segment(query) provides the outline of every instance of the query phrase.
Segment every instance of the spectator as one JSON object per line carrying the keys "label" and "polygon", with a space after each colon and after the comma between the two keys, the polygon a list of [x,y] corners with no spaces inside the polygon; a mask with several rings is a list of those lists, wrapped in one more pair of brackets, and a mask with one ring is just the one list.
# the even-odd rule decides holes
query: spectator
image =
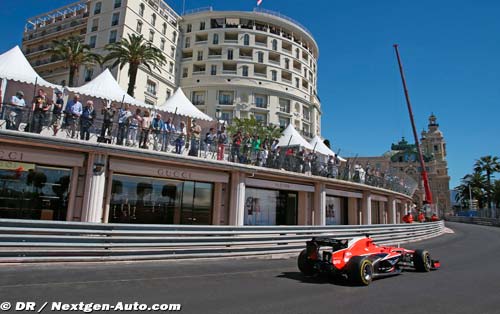
{"label": "spectator", "polygon": [[261,147],[261,140],[259,136],[258,135],[254,135],[251,145],[252,147],[251,159],[257,164],[258,162],[260,149]]}
{"label": "spectator", "polygon": [[23,110],[26,106],[24,98],[24,94],[22,91],[18,91],[15,96],[12,97],[9,103],[13,107],[8,114],[8,117],[6,118],[7,122],[6,128],[12,130],[18,130],[23,117]]}
{"label": "spectator", "polygon": [[198,156],[200,140],[201,138],[201,127],[197,124],[195,119],[193,119],[191,128],[190,132],[191,138],[191,147],[189,152],[189,156],[193,156],[197,157]]}
{"label": "spectator", "polygon": [[80,96],[76,94],[73,99],[73,100],[68,101],[67,105],[66,106],[66,122],[70,129],[71,133],[71,138],[75,137],[78,124],[81,115],[83,110],[82,105],[80,101]]}
{"label": "spectator", "polygon": [[106,107],[101,108],[101,113],[103,116],[103,123],[101,129],[99,141],[104,142],[111,143],[111,137],[113,125],[114,117],[116,113],[116,111],[114,103],[108,103]]}
{"label": "spectator", "polygon": [[130,120],[132,114],[130,110],[130,106],[126,103],[125,106],[119,110],[118,121],[117,145],[123,145],[124,140],[128,138],[128,128]]}
{"label": "spectator", "polygon": [[225,131],[225,127],[223,124],[218,131],[217,134],[217,160],[224,160],[224,155],[225,145],[227,141],[227,135]]}
{"label": "spectator", "polygon": [[186,131],[185,122],[182,121],[181,120],[177,138],[175,141],[175,153],[177,154],[181,154],[183,150],[183,148],[185,144],[186,135],[187,135]]}
{"label": "spectator", "polygon": [[432,222],[439,221],[439,218],[438,217],[434,212],[431,217],[431,220]]}
{"label": "spectator", "polygon": [[141,110],[140,109],[136,109],[136,111],[134,115],[129,119],[130,121],[128,131],[128,137],[126,145],[134,147],[137,143],[137,134],[139,129],[142,124]]}
{"label": "spectator", "polygon": [[47,102],[46,95],[43,89],[40,89],[37,96],[34,98],[32,107],[33,115],[32,119],[31,124],[28,128],[30,132],[37,133],[41,133],[46,119],[46,114],[50,107]]}
{"label": "spectator", "polygon": [[158,113],[151,123],[151,127],[153,135],[154,147],[152,148],[156,151],[163,149],[160,145],[161,142],[162,132],[164,129],[164,122],[160,113]]}
{"label": "spectator", "polygon": [[206,133],[204,141],[205,145],[204,156],[204,158],[207,158],[208,152],[213,153],[214,149],[213,150],[215,139],[216,141],[217,135],[214,128],[210,128],[208,133]]}
{"label": "spectator", "polygon": [[53,106],[52,115],[52,120],[51,124],[53,129],[53,136],[56,136],[60,128],[63,109],[64,108],[64,104],[63,93],[58,90],[55,92],[56,96],[56,100]]}
{"label": "spectator", "polygon": [[243,139],[242,146],[243,144],[243,152],[241,156],[240,157],[240,163],[244,163],[249,164],[251,161],[250,155],[252,150],[252,138],[249,133],[246,133]]}
{"label": "spectator", "polygon": [[86,102],[86,105],[82,111],[82,113],[80,117],[80,139],[88,141],[90,138],[90,128],[92,127],[96,114],[93,104],[94,103],[90,100]]}
{"label": "spectator", "polygon": [[146,110],[143,115],[142,120],[140,125],[141,127],[139,143],[139,147],[144,149],[148,149],[148,145],[149,135],[151,127],[151,122],[150,111]]}
{"label": "spectator", "polygon": [[241,130],[238,130],[236,134],[233,135],[232,139],[231,156],[230,161],[233,162],[239,162],[240,160],[240,149],[242,142],[243,138],[241,132]]}
{"label": "spectator", "polygon": [[162,131],[163,132],[162,147],[162,151],[168,151],[170,143],[176,131],[176,129],[172,121],[172,117],[171,119],[170,116],[164,124],[164,127]]}

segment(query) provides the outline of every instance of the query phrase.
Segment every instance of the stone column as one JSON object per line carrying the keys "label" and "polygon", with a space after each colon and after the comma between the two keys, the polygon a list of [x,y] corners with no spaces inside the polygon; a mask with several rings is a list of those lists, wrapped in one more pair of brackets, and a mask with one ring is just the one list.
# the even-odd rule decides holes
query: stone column
{"label": "stone column", "polygon": [[75,200],[76,198],[78,184],[79,168],[80,167],[73,167],[72,170],[71,174],[71,178],[70,189],[68,199],[68,205],[67,212],[66,221],[73,221],[74,217]]}
{"label": "stone column", "polygon": [[368,190],[363,193],[363,198],[362,205],[363,203],[362,213],[363,219],[362,224],[365,225],[371,225],[372,223],[372,216],[371,203],[372,199],[371,194]]}
{"label": "stone column", "polygon": [[309,205],[307,201],[308,199],[308,192],[300,191],[298,193],[298,225],[307,225],[308,215],[310,206]]}
{"label": "stone column", "polygon": [[326,224],[326,191],[325,184],[321,183],[316,183],[315,185],[314,202],[314,225],[321,226],[325,226]]}
{"label": "stone column", "polygon": [[235,226],[244,226],[245,202],[245,192],[246,188],[245,183],[245,174],[236,171],[231,174],[230,203],[229,224]]}
{"label": "stone column", "polygon": [[107,223],[109,222],[110,204],[112,196],[112,189],[113,177],[114,171],[110,170],[107,177],[108,178],[107,183],[105,197],[104,208],[103,219],[103,223]]}
{"label": "stone column", "polygon": [[87,168],[85,180],[85,187],[83,201],[82,218],[82,222],[102,223],[103,215],[103,203],[105,191],[106,171],[105,171],[107,164],[107,157],[103,155],[99,155],[94,153],[90,153],[87,162]]}
{"label": "stone column", "polygon": [[396,199],[392,196],[388,198],[388,223],[391,224],[396,224],[398,223],[397,218],[397,206]]}
{"label": "stone column", "polygon": [[213,205],[212,224],[215,225],[220,225],[222,210],[222,201],[223,203],[222,196],[222,183],[215,183],[214,186],[214,196]]}

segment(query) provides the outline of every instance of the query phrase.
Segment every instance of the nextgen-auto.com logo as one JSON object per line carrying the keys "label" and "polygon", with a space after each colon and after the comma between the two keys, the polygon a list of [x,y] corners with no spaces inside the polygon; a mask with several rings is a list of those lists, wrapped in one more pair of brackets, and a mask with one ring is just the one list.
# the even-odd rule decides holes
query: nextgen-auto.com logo
{"label": "nextgen-auto.com logo", "polygon": [[45,310],[50,311],[73,311],[86,313],[114,311],[153,311],[158,312],[177,311],[181,311],[181,304],[155,304],[149,305],[136,302],[130,303],[118,302],[114,304],[86,303],[82,302],[78,303],[48,302],[42,304],[38,304],[35,302],[2,302],[0,305],[0,311],[17,311],[41,313]]}

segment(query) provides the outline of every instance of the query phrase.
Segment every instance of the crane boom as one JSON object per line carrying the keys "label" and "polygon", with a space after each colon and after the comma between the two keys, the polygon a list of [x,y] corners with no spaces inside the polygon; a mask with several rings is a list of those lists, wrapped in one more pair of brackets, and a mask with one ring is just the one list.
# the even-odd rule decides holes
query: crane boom
{"label": "crane boom", "polygon": [[408,91],[406,82],[403,68],[397,44],[394,44],[394,47],[397,58],[398,63],[404,91],[408,109],[411,123],[414,137],[418,153],[422,171],[421,170],[421,174],[424,186],[425,192],[425,199],[428,205],[432,204],[432,194],[430,188],[429,182],[421,147],[419,141],[414,120],[413,112]]}

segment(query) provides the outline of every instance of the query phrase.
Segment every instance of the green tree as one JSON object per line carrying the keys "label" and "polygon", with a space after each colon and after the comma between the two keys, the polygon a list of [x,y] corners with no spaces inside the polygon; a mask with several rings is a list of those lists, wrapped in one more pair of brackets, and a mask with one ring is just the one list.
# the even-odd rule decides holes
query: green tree
{"label": "green tree", "polygon": [[230,126],[227,127],[227,130],[230,135],[234,135],[239,131],[241,131],[243,135],[247,134],[254,135],[258,135],[261,140],[267,139],[271,141],[271,140],[280,138],[282,134],[281,128],[277,126],[273,125],[264,125],[262,122],[257,120],[254,116],[249,117],[251,118],[245,119],[235,118]]}
{"label": "green tree", "polygon": [[493,186],[493,201],[495,202],[496,208],[500,208],[500,180],[496,180]]}
{"label": "green tree", "polygon": [[66,39],[58,41],[53,41],[54,46],[49,51],[52,55],[52,57],[61,60],[65,60],[66,64],[69,68],[69,73],[68,86],[74,86],[74,78],[78,73],[81,66],[100,64],[102,59],[100,55],[91,52],[91,47],[88,45],[83,43],[79,37],[71,37]]}
{"label": "green tree", "polygon": [[108,55],[104,58],[104,62],[112,61],[112,68],[119,66],[121,70],[127,65],[129,66],[128,70],[129,80],[127,93],[133,97],[139,67],[143,66],[152,72],[153,68],[161,72],[161,66],[165,65],[166,59],[162,51],[158,48],[154,46],[141,35],[129,34],[127,38],[123,38],[121,41],[107,45]]}
{"label": "green tree", "polygon": [[476,172],[483,173],[486,175],[487,182],[486,183],[487,198],[488,208],[492,209],[491,208],[492,193],[493,187],[491,181],[491,175],[496,172],[500,172],[500,162],[498,157],[489,155],[490,156],[485,156],[481,158],[475,162],[474,169]]}

